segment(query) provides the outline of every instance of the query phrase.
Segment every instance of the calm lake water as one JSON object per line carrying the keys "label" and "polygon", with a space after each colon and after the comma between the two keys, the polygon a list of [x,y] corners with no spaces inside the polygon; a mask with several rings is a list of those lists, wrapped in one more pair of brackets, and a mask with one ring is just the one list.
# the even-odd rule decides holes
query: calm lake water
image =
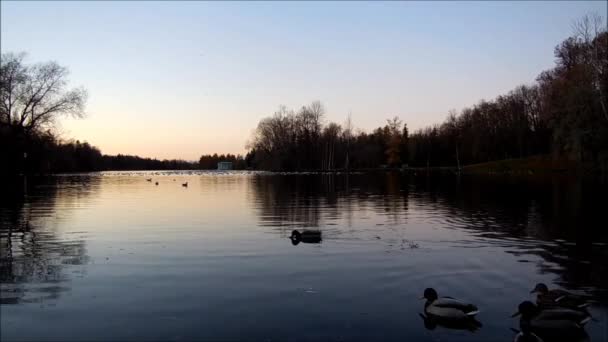
{"label": "calm lake water", "polygon": [[[606,188],[570,179],[514,180],[397,174],[291,175],[227,172],[111,172],[34,178],[5,179],[0,196],[0,226],[1,340],[74,340],[210,340],[365,341],[376,340],[423,341],[512,341],[518,321],[509,317],[537,282],[590,294],[599,302],[590,309],[596,320],[585,327],[592,341],[608,341],[608,238]],[[418,313],[423,313],[422,291],[433,286],[440,294],[471,300],[482,309],[477,318],[484,326],[475,332],[442,328],[427,329]],[[293,243],[289,238],[293,229],[321,230],[321,243]]]}

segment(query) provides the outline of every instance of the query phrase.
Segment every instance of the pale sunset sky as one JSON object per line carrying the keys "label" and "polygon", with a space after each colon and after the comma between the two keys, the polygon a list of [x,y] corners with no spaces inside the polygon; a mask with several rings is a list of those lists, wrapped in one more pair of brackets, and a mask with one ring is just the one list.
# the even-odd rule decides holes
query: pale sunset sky
{"label": "pale sunset sky", "polygon": [[196,159],[203,153],[246,153],[245,145],[260,119],[271,114],[282,104],[294,109],[319,99],[327,109],[326,120],[343,123],[350,111],[355,127],[368,130],[385,124],[387,118],[398,116],[413,130],[442,121],[450,109],[458,110],[509,91],[518,85],[532,83],[540,72],[553,66],[555,46],[572,33],[571,22],[593,11],[606,18],[606,1],[489,2],[183,2],[169,1],[147,2],[25,2],[1,1],[1,52],[27,52],[27,62],[55,61],[69,68],[71,85],[85,87],[89,94],[86,118],[61,120],[62,137],[86,140],[108,154],[134,154],[146,157]]}

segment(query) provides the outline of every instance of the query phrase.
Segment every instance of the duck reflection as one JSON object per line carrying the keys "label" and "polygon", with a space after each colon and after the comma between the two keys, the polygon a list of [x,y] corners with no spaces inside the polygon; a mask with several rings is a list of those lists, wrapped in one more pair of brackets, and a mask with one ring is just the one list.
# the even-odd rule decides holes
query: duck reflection
{"label": "duck reflection", "polygon": [[556,341],[569,341],[576,342],[589,341],[589,337],[584,328],[585,324],[591,320],[591,316],[586,312],[564,308],[543,309],[529,301],[524,301],[518,307],[518,311],[511,316],[514,317],[521,316],[520,321],[520,327],[521,331],[516,337],[516,341],[534,341],[534,339],[547,342]]}
{"label": "duck reflection", "polygon": [[482,323],[474,318],[469,319],[465,320],[454,320],[448,319],[438,316],[431,315],[427,314],[427,315],[420,313],[419,315],[423,320],[425,328],[429,330],[434,330],[439,326],[447,329],[458,330],[466,330],[472,332],[476,331],[482,327]]}
{"label": "duck reflection", "polygon": [[511,328],[516,334],[513,341],[516,342],[544,342],[544,340],[534,333],[531,329],[530,324],[526,323],[527,322],[524,322],[520,323],[520,330],[515,329]]}
{"label": "duck reflection", "polygon": [[300,243],[308,243],[317,244],[321,243],[322,239],[322,235],[321,231],[317,230],[304,230],[301,232],[297,230],[293,230],[289,238],[294,246]]}

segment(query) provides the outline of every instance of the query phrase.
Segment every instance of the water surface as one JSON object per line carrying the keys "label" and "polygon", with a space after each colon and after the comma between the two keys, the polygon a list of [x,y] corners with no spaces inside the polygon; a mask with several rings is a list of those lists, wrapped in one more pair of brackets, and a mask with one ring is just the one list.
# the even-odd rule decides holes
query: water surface
{"label": "water surface", "polygon": [[[600,200],[607,189],[571,179],[518,180],[395,174],[287,175],[229,172],[111,172],[90,174],[10,179],[0,195],[0,231],[1,339],[37,341],[130,340],[252,340],[324,341],[328,340],[511,341],[519,322],[508,318],[521,300],[531,299],[529,292],[537,282],[593,295],[599,303],[590,309],[596,320],[586,327],[592,341],[608,341],[608,249],[604,219],[607,202]],[[419,313],[423,312],[423,302],[418,300],[425,287],[435,287],[441,294],[472,300],[482,309],[478,317],[484,326],[476,332],[425,327]],[[321,230],[321,243],[294,242],[288,238],[293,230]]]}

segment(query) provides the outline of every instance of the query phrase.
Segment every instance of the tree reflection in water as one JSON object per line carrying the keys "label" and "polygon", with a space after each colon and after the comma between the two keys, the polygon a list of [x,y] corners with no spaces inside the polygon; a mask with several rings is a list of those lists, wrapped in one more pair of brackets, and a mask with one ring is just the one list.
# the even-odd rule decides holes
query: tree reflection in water
{"label": "tree reflection in water", "polygon": [[[587,291],[603,302],[608,302],[607,294],[602,289],[608,288],[608,265],[602,260],[608,260],[608,232],[603,227],[602,197],[608,190],[606,186],[573,178],[558,176],[529,178],[523,179],[419,174],[414,176],[398,173],[378,173],[374,174],[321,174],[257,175],[251,181],[251,204],[257,211],[260,226],[270,227],[282,237],[289,237],[292,229],[313,229],[322,231],[325,239],[346,239],[354,216],[370,210],[376,215],[382,215],[390,226],[407,226],[411,208],[422,208],[447,218],[451,226],[469,231],[487,242],[507,248],[507,252],[516,256],[524,263],[535,255],[545,260],[537,265],[538,273],[553,273],[559,278],[555,282],[567,288]],[[418,246],[417,243],[402,239],[401,245]],[[338,227],[334,222],[338,220],[347,224]]]}
{"label": "tree reflection in water", "polygon": [[70,213],[63,209],[58,216],[58,204],[63,208],[72,208],[81,197],[88,196],[95,191],[99,178],[87,176],[71,176],[70,177],[28,178],[24,177],[12,179],[7,182],[7,188],[0,196],[0,268],[1,304],[16,304],[24,302],[41,302],[58,298],[62,292],[68,291],[71,274],[84,271],[81,269],[67,271],[70,266],[87,264],[88,260],[84,239],[65,240],[57,230],[63,216]]}

